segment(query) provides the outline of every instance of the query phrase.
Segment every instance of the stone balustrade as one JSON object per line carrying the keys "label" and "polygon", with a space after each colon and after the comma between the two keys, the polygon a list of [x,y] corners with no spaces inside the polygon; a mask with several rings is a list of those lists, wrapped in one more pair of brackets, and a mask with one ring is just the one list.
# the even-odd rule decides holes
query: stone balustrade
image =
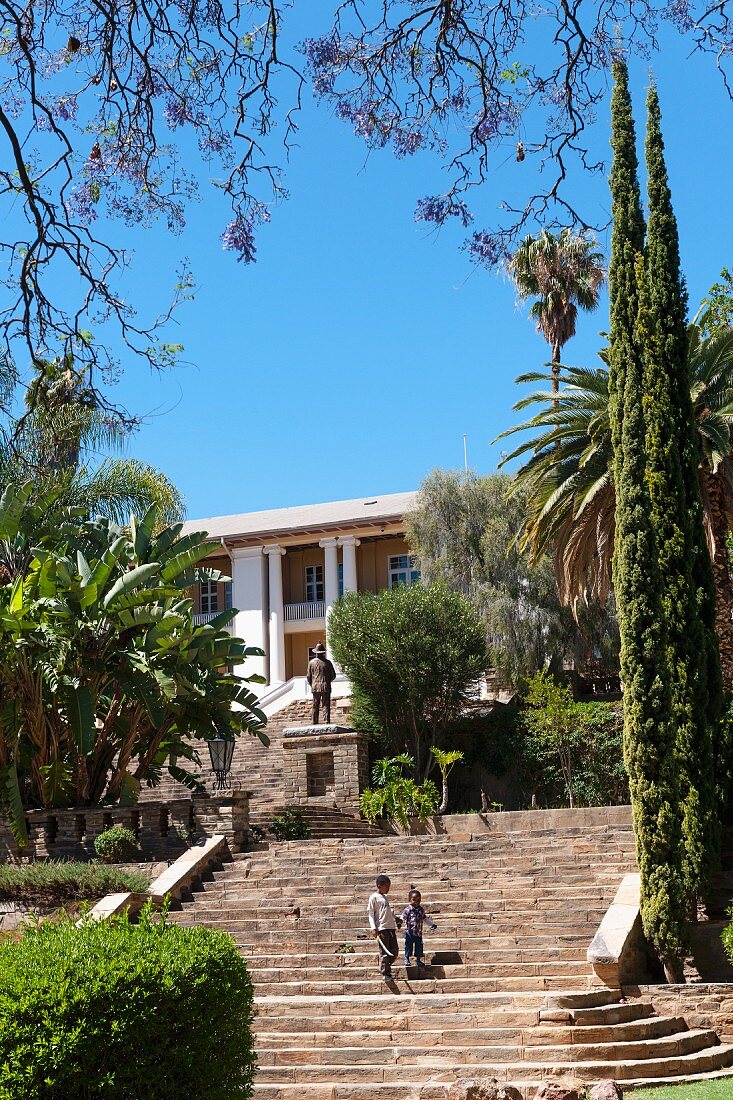
{"label": "stone balustrade", "polygon": [[118,806],[66,809],[38,809],[26,811],[26,821],[29,837],[29,847],[19,849],[6,822],[0,822],[0,862],[15,861],[19,858],[42,859],[75,859],[86,860],[95,858],[94,842],[101,833],[114,826],[124,826],[134,834],[145,858],[172,859],[185,850],[190,840],[224,835],[235,850],[241,849],[246,840],[249,827],[249,795],[243,791],[235,791],[223,796],[199,796],[140,802],[133,806]]}

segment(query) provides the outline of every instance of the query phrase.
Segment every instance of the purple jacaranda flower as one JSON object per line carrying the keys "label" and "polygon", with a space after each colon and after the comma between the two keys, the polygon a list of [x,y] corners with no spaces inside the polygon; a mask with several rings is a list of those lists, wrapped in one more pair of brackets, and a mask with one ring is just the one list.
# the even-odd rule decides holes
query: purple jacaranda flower
{"label": "purple jacaranda flower", "polygon": [[505,257],[505,250],[496,235],[483,230],[474,232],[470,238],[463,244],[463,249],[468,252],[473,262],[479,263],[488,268],[495,268]]}
{"label": "purple jacaranda flower", "polygon": [[8,92],[3,99],[4,112],[10,117],[14,119],[18,119],[25,109],[26,103],[25,99],[15,93]]}
{"label": "purple jacaranda flower", "polygon": [[[49,98],[44,100],[44,105],[50,113],[53,119],[60,122],[72,121],[76,119],[79,104],[74,96],[59,96]],[[45,113],[39,111],[37,116],[36,125],[40,131],[49,131],[52,127],[51,121]]]}
{"label": "purple jacaranda flower", "polygon": [[415,212],[415,222],[423,221],[441,225],[450,217],[459,217],[464,227],[468,226],[473,219],[472,213],[464,202],[448,196],[427,196],[419,200]]}
{"label": "purple jacaranda flower", "polygon": [[396,127],[393,133],[392,138],[395,155],[397,158],[401,158],[412,155],[424,146],[425,140],[424,136],[418,129],[410,128]]}
{"label": "purple jacaranda flower", "polygon": [[99,196],[95,188],[99,186],[92,183],[84,182],[72,191],[66,203],[67,212],[71,215],[77,217],[83,224],[88,225],[97,220],[96,202]]}
{"label": "purple jacaranda flower", "polygon": [[240,215],[227,226],[222,235],[223,249],[238,252],[238,262],[253,263],[256,257],[256,247],[254,241],[253,225],[251,219]]}
{"label": "purple jacaranda flower", "polygon": [[477,139],[481,142],[487,143],[499,133],[514,130],[518,124],[520,113],[517,107],[511,101],[487,106],[485,110],[475,119],[475,130]]}
{"label": "purple jacaranda flower", "polygon": [[229,135],[223,132],[209,129],[199,137],[199,149],[204,156],[219,155],[228,151],[231,147],[231,139]]}
{"label": "purple jacaranda flower", "polygon": [[332,34],[316,38],[307,38],[300,46],[300,51],[304,54],[313,77],[313,84],[316,95],[327,95],[333,91],[337,67],[342,60],[342,53],[340,40]]}
{"label": "purple jacaranda flower", "polygon": [[205,114],[201,110],[189,107],[183,99],[170,97],[167,101],[163,110],[164,119],[171,130],[187,124],[198,126],[202,125],[206,120]]}

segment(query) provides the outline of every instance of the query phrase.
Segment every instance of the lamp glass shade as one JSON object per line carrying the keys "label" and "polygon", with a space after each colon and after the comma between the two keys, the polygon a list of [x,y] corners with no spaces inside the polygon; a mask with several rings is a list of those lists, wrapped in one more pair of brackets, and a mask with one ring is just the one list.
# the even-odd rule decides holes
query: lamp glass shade
{"label": "lamp glass shade", "polygon": [[217,774],[225,775],[230,771],[232,762],[235,743],[234,738],[219,737],[208,740],[208,745],[212,770]]}

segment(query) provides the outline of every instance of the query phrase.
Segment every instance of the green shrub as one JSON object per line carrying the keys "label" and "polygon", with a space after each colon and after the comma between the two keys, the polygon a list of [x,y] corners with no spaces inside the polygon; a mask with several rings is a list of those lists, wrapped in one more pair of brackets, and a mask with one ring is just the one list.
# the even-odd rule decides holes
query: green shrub
{"label": "green shrub", "polygon": [[149,878],[142,873],[125,871],[92,863],[52,861],[20,865],[0,865],[0,899],[22,902],[29,905],[58,906],[64,902],[86,899],[97,899],[112,892],[144,892],[149,884]]}
{"label": "green shrub", "polygon": [[279,841],[287,840],[308,839],[310,835],[310,828],[301,811],[285,809],[282,813],[273,815],[269,820],[269,829],[273,836]]}
{"label": "green shrub", "polygon": [[137,842],[134,832],[123,826],[115,825],[98,835],[94,842],[95,850],[100,859],[107,863],[123,862],[132,858],[138,853]]}
{"label": "green shrub", "polygon": [[372,825],[380,818],[398,822],[405,828],[410,818],[415,817],[422,821],[437,811],[441,798],[436,786],[430,779],[421,784],[404,775],[404,768],[414,769],[414,759],[405,753],[395,757],[384,758],[375,763],[372,773],[373,788],[367,788],[360,797],[360,811]]}
{"label": "green shrub", "polygon": [[246,965],[228,934],[201,927],[184,927],[155,921],[149,906],[136,926],[123,917],[75,926],[71,921],[45,922],[29,928],[19,942],[0,945],[0,1100],[182,1100],[229,1100],[250,1096],[255,1060],[252,1050],[252,986]]}

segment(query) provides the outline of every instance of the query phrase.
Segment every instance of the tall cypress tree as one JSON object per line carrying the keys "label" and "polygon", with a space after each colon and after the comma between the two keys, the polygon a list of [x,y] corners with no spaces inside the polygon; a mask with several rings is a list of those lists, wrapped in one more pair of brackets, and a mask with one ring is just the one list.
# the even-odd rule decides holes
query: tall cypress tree
{"label": "tall cypress tree", "polygon": [[676,729],[676,758],[681,783],[683,838],[680,865],[690,899],[699,894],[716,862],[719,840],[713,761],[713,734],[719,725],[722,697],[720,668],[715,631],[715,592],[710,558],[706,548],[697,471],[699,464],[698,441],[691,396],[687,351],[687,298],[680,268],[678,231],[667,178],[658,94],[653,84],[648,93],[646,151],[649,209],[646,257],[649,298],[649,337],[642,346],[645,360],[644,407],[647,430],[647,461],[653,522],[659,547],[659,563],[664,582],[664,611],[667,625],[673,713]]}
{"label": "tall cypress tree", "polygon": [[641,912],[645,934],[661,955],[669,978],[677,975],[685,910],[685,886],[679,867],[682,837],[678,774],[675,762],[676,742],[662,578],[648,482],[644,409],[644,360],[641,350],[653,327],[643,258],[644,234],[633,118],[626,65],[618,60],[614,65],[614,88],[611,105],[613,162],[611,180],[613,227],[609,285],[611,305],[609,386],[616,510],[614,581],[621,637],[621,668],[624,691],[624,755],[629,775],[641,885]]}

